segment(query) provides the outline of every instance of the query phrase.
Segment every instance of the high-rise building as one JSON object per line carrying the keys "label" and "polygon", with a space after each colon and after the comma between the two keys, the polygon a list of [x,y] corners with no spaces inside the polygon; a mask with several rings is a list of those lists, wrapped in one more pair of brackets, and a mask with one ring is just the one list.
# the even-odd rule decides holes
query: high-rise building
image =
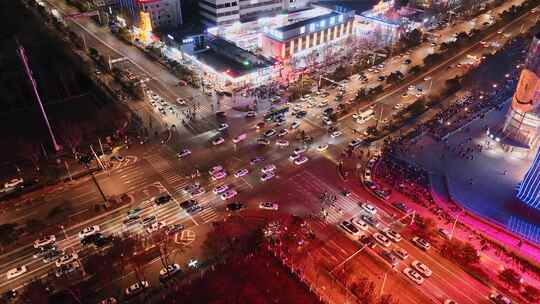
{"label": "high-rise building", "polygon": [[512,99],[512,103],[507,115],[502,131],[502,138],[507,142],[513,142],[516,146],[520,146],[524,148],[534,148],[538,145],[540,121],[540,32],[534,38],[529,49],[519,81]]}
{"label": "high-rise building", "polygon": [[140,22],[140,13],[143,12],[148,13],[151,23],[152,28],[172,28],[180,26],[182,23],[182,19],[181,0],[118,0],[118,4],[128,24],[138,26]]}
{"label": "high-rise building", "polygon": [[536,154],[535,158],[532,164],[525,175],[523,180],[518,189],[517,198],[526,204],[534,208],[540,209],[540,150],[538,150]]}

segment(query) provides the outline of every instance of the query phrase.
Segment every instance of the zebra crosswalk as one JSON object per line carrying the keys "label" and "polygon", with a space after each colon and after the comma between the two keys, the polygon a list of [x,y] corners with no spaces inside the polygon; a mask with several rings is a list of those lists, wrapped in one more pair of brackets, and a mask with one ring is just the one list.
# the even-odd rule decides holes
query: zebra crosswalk
{"label": "zebra crosswalk", "polygon": [[[309,202],[317,205],[321,207],[321,219],[324,224],[333,225],[344,219],[348,219],[356,215],[361,212],[361,208],[359,205],[361,201],[361,198],[354,194],[346,197],[341,194],[341,190],[330,184],[322,180],[314,174],[308,171],[304,171],[297,174],[290,179],[292,186],[304,196],[309,198]],[[335,195],[336,199],[333,204],[323,203],[320,198],[321,194],[326,192],[330,195]]]}

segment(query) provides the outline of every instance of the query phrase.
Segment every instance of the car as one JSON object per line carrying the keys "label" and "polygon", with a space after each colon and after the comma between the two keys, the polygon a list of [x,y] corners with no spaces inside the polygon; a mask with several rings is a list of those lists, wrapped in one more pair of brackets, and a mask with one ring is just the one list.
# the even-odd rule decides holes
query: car
{"label": "car", "polygon": [[297,121],[294,121],[291,125],[290,129],[291,128],[292,129],[297,129],[300,125],[301,124]]}
{"label": "car", "polygon": [[307,115],[307,111],[303,110],[302,111],[298,111],[295,116],[296,118],[300,119],[306,116]]}
{"label": "car", "polygon": [[[205,193],[206,193],[205,189],[201,187],[194,189],[188,193],[192,196],[190,197],[196,197],[201,195]],[[211,179],[216,180],[220,178],[216,178],[214,177],[219,177],[222,175],[220,174],[219,173],[214,176],[211,177],[213,178]],[[223,174],[227,175],[224,173],[223,173]]]}
{"label": "car", "polygon": [[272,172],[268,173],[266,173],[262,175],[261,174],[260,180],[264,182],[265,181],[267,181],[273,178],[274,176],[275,178],[275,174]]}
{"label": "car", "polygon": [[289,146],[289,142],[288,141],[283,139],[280,139],[276,141],[276,145],[279,146]]}
{"label": "car", "polygon": [[232,141],[235,144],[240,143],[242,141],[246,139],[247,135],[244,133],[242,134],[241,134],[233,138]]}
{"label": "car", "polygon": [[388,228],[381,232],[384,234],[384,235],[394,242],[396,242],[396,243],[402,240],[402,236],[400,234],[393,230]]}
{"label": "car", "polygon": [[273,202],[262,202],[259,204],[259,208],[261,209],[270,210],[277,210],[279,209],[279,205],[277,203]]}
{"label": "car", "polygon": [[237,178],[242,177],[248,174],[249,172],[249,170],[244,168],[237,170],[234,174],[235,177]]}
{"label": "car", "polygon": [[228,129],[229,127],[229,125],[225,123],[223,123],[219,125],[218,130],[218,131],[222,132]]}
{"label": "car", "polygon": [[264,135],[266,138],[270,138],[277,134],[277,133],[274,129],[271,129],[267,130],[264,134]]}
{"label": "car", "polygon": [[257,113],[254,111],[248,111],[245,115],[246,118],[253,118],[257,116]]}
{"label": "car", "polygon": [[365,222],[359,218],[353,218],[351,221],[356,227],[364,231],[366,231],[368,230],[368,226],[366,222]]}
{"label": "car", "polygon": [[495,293],[491,293],[489,297],[491,301],[497,304],[512,304],[512,302],[510,299],[503,295],[496,292]]}
{"label": "car", "polygon": [[361,234],[360,230],[357,229],[351,222],[347,221],[342,221],[339,225],[340,228],[347,233],[348,237],[353,238],[354,240],[358,239],[358,238]]}
{"label": "car", "polygon": [[128,219],[136,217],[138,218],[140,213],[144,210],[143,209],[139,207],[134,207],[136,208],[133,208],[127,212],[127,217]]}
{"label": "car", "polygon": [[176,103],[182,106],[185,106],[186,104],[186,102],[183,98],[179,97],[176,99]]}
{"label": "car", "polygon": [[257,144],[268,146],[266,145],[270,145],[270,140],[269,140],[265,138],[257,138],[257,141],[256,139]]}
{"label": "car", "polygon": [[198,202],[192,199],[190,199],[181,203],[180,206],[183,209],[187,212],[189,213],[193,213],[197,211],[202,209],[202,208],[198,203]]}
{"label": "car", "polygon": [[165,280],[170,278],[176,274],[179,274],[181,271],[181,269],[179,265],[177,264],[170,264],[172,265],[168,265],[160,270],[159,275],[159,279],[161,280]]}
{"label": "car", "polygon": [[267,125],[266,124],[265,122],[260,122],[256,124],[256,129],[258,130],[263,128]]}
{"label": "car", "polygon": [[374,191],[375,195],[379,197],[381,199],[386,201],[387,200],[390,198],[390,193],[387,191],[379,189],[375,189]]}
{"label": "car", "polygon": [[[219,171],[211,175],[211,179],[215,181],[215,180],[219,180],[225,178],[227,175],[228,174],[224,171]],[[197,189],[200,191],[201,189],[203,190],[202,194],[203,192],[204,194],[204,189],[201,188]],[[194,195],[193,193],[192,191],[192,195]]]}
{"label": "car", "polygon": [[216,118],[221,119],[226,119],[226,113],[223,111],[219,111],[215,113]]}
{"label": "car", "polygon": [[360,242],[367,246],[368,247],[374,249],[377,245],[376,241],[375,240],[372,236],[368,235],[362,235],[360,238]]}
{"label": "car", "polygon": [[166,223],[162,221],[160,221],[152,224],[148,227],[146,228],[146,232],[149,234],[151,234],[161,229],[166,227]]}
{"label": "car", "polygon": [[361,219],[370,225],[376,228],[380,225],[380,224],[376,217],[368,215],[361,215]]}
{"label": "car", "polygon": [[319,152],[323,152],[327,150],[329,146],[328,144],[321,144],[323,145],[319,145],[317,148],[317,149]]}
{"label": "car", "polygon": [[258,156],[250,160],[250,164],[252,165],[256,165],[256,164],[261,162],[264,161],[264,157],[260,156]]}
{"label": "car", "polygon": [[403,212],[408,213],[410,210],[411,209],[407,207],[404,203],[400,202],[393,202],[392,205],[399,210]]}
{"label": "car", "polygon": [[15,178],[10,180],[4,184],[4,188],[12,188],[23,187],[24,180],[21,178]]}
{"label": "car", "polygon": [[100,304],[117,304],[118,302],[115,297],[110,297],[108,298],[103,300],[98,303]]}
{"label": "car", "polygon": [[236,190],[232,189],[230,190],[228,190],[222,194],[221,195],[221,199],[224,200],[226,200],[234,197],[239,193]]}
{"label": "car", "polygon": [[399,263],[399,262],[398,258],[390,251],[385,250],[381,251],[380,250],[379,255],[385,260],[389,263],[390,263],[392,267],[396,267]]}
{"label": "car", "polygon": [[22,265],[22,266],[14,268],[10,270],[6,273],[6,276],[8,280],[15,278],[27,272],[27,267],[24,265]]}
{"label": "car", "polygon": [[100,231],[100,226],[98,225],[94,225],[85,228],[79,232],[79,238],[82,239],[88,236],[96,233]]}
{"label": "car", "polygon": [[57,248],[55,244],[51,244],[41,247],[40,246],[35,254],[33,254],[33,258],[41,258],[45,256],[49,251],[53,250],[57,250]]}
{"label": "car", "polygon": [[187,149],[185,149],[181,150],[181,151],[177,153],[177,158],[182,159],[190,155],[191,155],[191,151]]}
{"label": "car", "polygon": [[295,160],[294,159],[294,164],[299,165],[301,165],[305,163],[309,160],[308,158],[302,155],[299,157]]}
{"label": "car", "polygon": [[414,238],[413,236],[412,242],[418,247],[426,251],[430,249],[431,247],[431,245],[425,240],[417,236],[415,236]]}
{"label": "car", "polygon": [[167,194],[168,195],[163,195],[155,199],[155,202],[157,206],[162,205],[167,203],[171,201],[172,199],[172,197],[171,196]]}
{"label": "car", "polygon": [[342,189],[341,194],[346,197],[352,196],[350,195],[352,194],[349,190],[345,189]]}
{"label": "car", "polygon": [[343,133],[340,131],[335,131],[330,134],[331,138],[335,138],[341,136]]}
{"label": "car", "polygon": [[362,144],[362,140],[360,139],[354,139],[350,141],[349,146],[349,147],[353,148],[356,148]]}
{"label": "car", "polygon": [[361,206],[362,209],[372,215],[378,214],[377,213],[377,208],[372,205],[368,203],[362,203]]}
{"label": "car", "polygon": [[377,232],[373,234],[374,239],[380,244],[385,247],[390,247],[392,243],[389,239],[389,238],[382,234],[378,232]]}
{"label": "car", "polygon": [[406,260],[408,257],[408,253],[405,249],[401,248],[397,248],[392,251],[394,254],[396,256],[403,260]]}
{"label": "car", "polygon": [[223,144],[225,141],[226,140],[222,137],[218,137],[216,138],[212,141],[212,145],[216,146],[219,145]]}
{"label": "car", "polygon": [[75,261],[78,259],[78,255],[76,253],[73,253],[69,254],[65,254],[60,257],[55,263],[57,267],[59,267],[65,264],[67,264]]}
{"label": "car", "polygon": [[282,129],[278,132],[277,136],[280,137],[286,136],[288,134],[288,130],[286,129]]}
{"label": "car", "polygon": [[220,194],[228,190],[229,188],[229,186],[225,184],[221,185],[220,185],[214,188],[213,191],[216,194]]}
{"label": "car", "polygon": [[80,266],[78,262],[74,262],[65,264],[59,266],[56,272],[55,271],[55,276],[58,278],[62,277],[69,274],[70,273],[75,271]]}
{"label": "car", "polygon": [[56,239],[54,235],[50,235],[41,238],[35,241],[34,242],[34,248],[39,248],[47,246],[55,243]]}
{"label": "car", "polygon": [[182,224],[171,224],[173,225],[169,225],[166,227],[165,228],[168,235],[172,235],[177,233],[185,229],[185,226]]}
{"label": "car", "polygon": [[92,234],[80,240],[81,244],[84,246],[92,244],[96,244],[94,243],[99,239],[103,237],[103,235],[102,234],[98,232],[99,233]]}
{"label": "car", "polygon": [[420,273],[424,276],[426,277],[430,277],[432,274],[432,270],[426,265],[417,260],[416,260],[411,263],[411,267],[415,270]]}
{"label": "car", "polygon": [[62,256],[62,252],[57,250],[50,250],[52,251],[48,251],[43,257],[43,262],[45,263],[49,263],[55,261],[61,257]]}
{"label": "car", "polygon": [[425,78],[424,76],[424,81],[428,81],[432,79],[432,77],[430,76],[426,76]]}
{"label": "car", "polygon": [[404,64],[408,65],[412,63],[412,60],[410,59],[406,59],[404,62]]}
{"label": "car", "polygon": [[156,216],[151,216],[144,218],[142,221],[143,226],[148,226],[154,224],[157,220]]}
{"label": "car", "polygon": [[437,46],[438,45],[434,42],[432,42],[431,45],[433,47]]}
{"label": "car", "polygon": [[444,302],[444,304],[458,304],[457,302],[451,299],[446,299]]}
{"label": "car", "polygon": [[230,212],[235,211],[236,211],[240,210],[244,208],[244,205],[241,203],[237,202],[233,202],[226,205],[226,210]]}
{"label": "car", "polygon": [[299,155],[305,152],[306,152],[307,148],[304,146],[302,147],[298,147],[293,150],[293,152],[295,155]]}
{"label": "car", "polygon": [[269,164],[267,165],[262,168],[261,167],[261,172],[264,173],[268,173],[272,172],[276,170],[276,166],[273,164]]}
{"label": "car", "polygon": [[407,267],[402,270],[402,271],[405,275],[407,277],[414,282],[419,285],[420,285],[424,282],[424,278],[417,272],[414,269]]}
{"label": "car", "polygon": [[128,297],[137,295],[144,291],[144,290],[150,286],[148,281],[144,281],[144,280],[131,285],[129,287],[125,289],[125,295]]}
{"label": "car", "polygon": [[398,103],[394,105],[393,108],[395,110],[399,110],[403,108],[403,105],[399,103]]}
{"label": "car", "polygon": [[438,231],[439,235],[441,235],[444,239],[449,240],[450,240],[451,236],[449,231],[443,228],[439,228]]}

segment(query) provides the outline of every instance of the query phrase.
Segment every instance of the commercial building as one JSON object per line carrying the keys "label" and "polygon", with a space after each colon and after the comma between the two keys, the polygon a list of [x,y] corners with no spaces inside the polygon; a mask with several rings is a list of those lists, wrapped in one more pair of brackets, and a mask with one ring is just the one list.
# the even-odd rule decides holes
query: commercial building
{"label": "commercial building", "polygon": [[182,19],[181,0],[118,0],[118,4],[120,8],[123,17],[127,24],[130,25],[140,26],[140,20],[141,12],[149,15],[152,29],[163,28],[174,28],[180,26],[182,23]]}
{"label": "commercial building", "polygon": [[224,26],[233,24],[237,22],[250,22],[262,17],[266,17],[273,16],[284,10],[297,10],[309,6],[311,0],[199,0],[199,10],[203,23],[210,27],[217,26]]}
{"label": "commercial building", "polygon": [[280,27],[267,29],[262,38],[262,51],[265,56],[281,60],[285,60],[304,53],[315,48],[323,47],[329,44],[343,39],[353,34],[354,22],[354,12],[341,13],[339,12],[331,12],[326,14],[292,23]]}

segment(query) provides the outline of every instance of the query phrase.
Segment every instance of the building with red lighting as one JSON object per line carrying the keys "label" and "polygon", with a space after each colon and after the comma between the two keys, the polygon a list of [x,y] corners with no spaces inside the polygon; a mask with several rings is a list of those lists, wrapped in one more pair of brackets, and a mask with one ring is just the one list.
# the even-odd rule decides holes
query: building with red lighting
{"label": "building with red lighting", "polygon": [[313,50],[327,46],[332,43],[340,41],[353,34],[354,29],[354,11],[343,13],[333,11],[327,14],[303,20],[283,26],[266,30],[262,37],[262,46],[263,54],[268,57],[280,60],[286,60],[292,57],[299,56]]}

